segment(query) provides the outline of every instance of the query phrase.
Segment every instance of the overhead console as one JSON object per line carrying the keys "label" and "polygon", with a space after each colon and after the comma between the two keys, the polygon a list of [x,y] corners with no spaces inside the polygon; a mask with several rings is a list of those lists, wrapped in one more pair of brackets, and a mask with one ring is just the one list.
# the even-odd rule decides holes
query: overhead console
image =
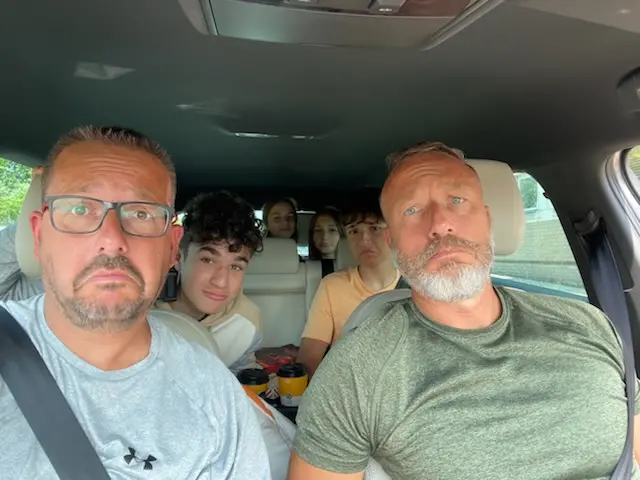
{"label": "overhead console", "polygon": [[195,28],[203,34],[269,42],[337,47],[401,48],[430,49],[440,44],[501,4],[505,0],[178,0],[187,17]]}

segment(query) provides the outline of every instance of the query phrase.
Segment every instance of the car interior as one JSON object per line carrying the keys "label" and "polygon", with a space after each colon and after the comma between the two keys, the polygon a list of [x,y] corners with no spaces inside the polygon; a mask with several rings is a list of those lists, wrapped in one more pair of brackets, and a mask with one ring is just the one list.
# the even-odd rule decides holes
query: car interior
{"label": "car interior", "polygon": [[[295,198],[300,212],[300,242],[267,238],[264,250],[252,260],[245,280],[244,291],[261,307],[265,325],[264,346],[297,345],[313,295],[322,275],[319,262],[300,261],[298,255],[308,245],[307,230],[311,213],[326,205],[342,206],[354,195],[376,195],[386,176],[385,156],[424,139],[440,141],[461,150],[478,170],[492,214],[498,251],[493,277],[496,284],[548,294],[564,295],[599,305],[585,232],[593,225],[605,225],[627,302],[636,352],[640,349],[640,260],[640,163],[633,163],[631,151],[640,141],[640,7],[635,0],[313,0],[116,0],[101,3],[76,1],[32,3],[14,0],[0,2],[0,157],[32,167],[46,162],[48,150],[62,133],[80,124],[119,125],[137,129],[161,143],[172,155],[178,175],[178,211],[195,193],[223,188],[239,193],[259,210],[264,202],[286,196]],[[37,273],[28,248],[30,231],[20,228],[23,271]],[[354,264],[343,239],[337,249],[336,270]]]}

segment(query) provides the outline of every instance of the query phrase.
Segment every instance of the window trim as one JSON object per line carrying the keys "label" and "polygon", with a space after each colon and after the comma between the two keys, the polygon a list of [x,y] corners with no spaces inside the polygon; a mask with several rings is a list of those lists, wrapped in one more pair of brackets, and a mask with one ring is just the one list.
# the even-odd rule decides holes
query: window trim
{"label": "window trim", "polygon": [[[627,153],[634,147],[631,147],[614,153],[605,163],[604,174],[605,180],[623,212],[635,230],[636,235],[640,236],[640,216],[637,212],[637,207],[640,203],[640,181],[635,177],[630,176],[625,162]],[[632,183],[638,183],[637,189]]]}

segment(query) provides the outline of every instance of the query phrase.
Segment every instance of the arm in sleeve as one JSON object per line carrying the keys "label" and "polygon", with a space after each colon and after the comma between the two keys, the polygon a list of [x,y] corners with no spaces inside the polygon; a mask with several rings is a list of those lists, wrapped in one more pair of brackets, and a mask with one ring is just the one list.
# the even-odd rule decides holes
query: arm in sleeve
{"label": "arm in sleeve", "polygon": [[14,224],[0,230],[0,300],[4,301],[9,300],[20,301],[40,294],[44,291],[41,278],[29,278],[21,272],[17,259],[15,248],[15,235],[17,226]]}
{"label": "arm in sleeve", "polygon": [[[269,459],[261,428],[250,400],[240,385],[229,371],[225,369],[225,377],[226,381],[219,385],[220,389],[218,397],[222,403],[227,401],[226,418],[219,418],[218,422],[222,428],[217,458],[219,463],[224,464],[225,468],[212,472],[212,478],[224,478],[228,480],[271,480],[271,473]],[[220,475],[220,470],[224,471],[226,475]]]}
{"label": "arm in sleeve", "polygon": [[367,361],[369,348],[366,348],[366,339],[361,335],[355,335],[339,341],[329,352],[318,369],[305,394],[297,418],[298,429],[294,442],[294,451],[297,457],[312,466],[326,471],[342,474],[358,474],[365,470],[373,450],[370,440],[374,426],[370,424],[370,397],[377,381],[378,375]]}
{"label": "arm in sleeve", "polygon": [[302,334],[302,338],[308,338],[321,341],[331,345],[334,334],[334,317],[326,282],[324,278],[320,283],[310,308],[306,325]]}

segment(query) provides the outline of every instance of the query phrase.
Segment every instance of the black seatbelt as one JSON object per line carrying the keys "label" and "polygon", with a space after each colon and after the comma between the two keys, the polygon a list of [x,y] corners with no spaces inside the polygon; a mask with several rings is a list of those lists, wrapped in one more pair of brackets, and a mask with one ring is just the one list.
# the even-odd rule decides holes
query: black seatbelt
{"label": "black seatbelt", "polygon": [[110,479],[96,452],[29,336],[15,319],[4,308],[0,306],[0,373],[57,474],[61,480],[106,480]]}
{"label": "black seatbelt", "polygon": [[[628,421],[626,441],[619,461],[612,475],[611,480],[627,480],[631,478],[634,460],[633,453],[633,442],[635,407],[636,376],[630,320],[622,283],[609,240],[606,233],[606,227],[602,219],[597,220],[595,224],[591,215],[592,231],[582,235],[586,241],[590,263],[590,270],[596,295],[601,308],[607,315],[615,327],[621,339],[624,363]],[[576,225],[579,229],[584,226]]]}
{"label": "black seatbelt", "polygon": [[334,260],[330,259],[321,259],[321,262],[322,278],[334,272],[335,269]]}

